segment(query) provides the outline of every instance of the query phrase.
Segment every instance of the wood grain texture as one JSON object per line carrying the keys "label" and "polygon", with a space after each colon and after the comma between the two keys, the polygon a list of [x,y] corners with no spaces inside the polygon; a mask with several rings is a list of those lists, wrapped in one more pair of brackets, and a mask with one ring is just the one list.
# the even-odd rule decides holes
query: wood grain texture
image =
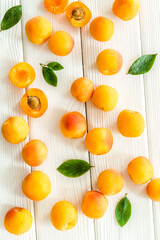
{"label": "wood grain texture", "polygon": [[[13,144],[7,143],[0,133],[0,153],[1,151],[0,160],[1,164],[0,171],[0,210],[1,214],[0,221],[0,239],[11,240],[15,239],[16,237],[7,232],[4,227],[3,223],[4,217],[7,211],[11,208],[16,206],[19,207],[23,207],[30,210],[34,219],[34,215],[33,202],[27,199],[23,194],[21,188],[21,183],[24,178],[31,170],[23,161],[21,155],[21,151],[24,144],[27,140],[20,144]],[[22,116],[27,122],[27,118],[22,112],[19,105],[21,97],[25,91],[14,87],[9,80],[8,75],[10,69],[14,65],[23,60],[22,42],[21,33],[21,23],[18,23],[16,26],[9,30],[0,33],[0,55],[1,59],[0,64],[0,78],[1,84],[0,103],[0,110],[1,114],[0,125],[2,125],[5,120],[12,116]],[[0,18],[2,18],[4,14],[11,6],[18,5],[20,2],[17,0],[13,0],[12,2],[9,0],[4,1],[0,0]],[[24,235],[19,237],[19,240],[35,240],[35,226],[34,221],[32,227],[29,232]]]}

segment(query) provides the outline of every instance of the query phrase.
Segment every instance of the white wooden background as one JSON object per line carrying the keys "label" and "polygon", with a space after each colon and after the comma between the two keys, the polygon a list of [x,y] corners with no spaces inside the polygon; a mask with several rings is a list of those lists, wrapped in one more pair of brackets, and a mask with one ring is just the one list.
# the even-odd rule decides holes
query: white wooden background
{"label": "white wooden background", "polygon": [[[22,4],[23,8],[23,17],[21,22],[11,29],[0,33],[0,80],[1,84],[0,91],[0,126],[9,116],[21,116],[28,121],[30,129],[29,137],[22,144],[12,145],[6,142],[0,133],[0,240],[53,240],[128,240],[160,240],[160,204],[153,202],[147,198],[145,191],[146,185],[139,186],[132,183],[128,176],[126,168],[130,160],[140,155],[148,157],[152,162],[155,170],[154,177],[160,177],[160,162],[159,158],[160,152],[160,103],[160,59],[159,54],[153,68],[149,73],[143,76],[136,76],[126,75],[128,68],[135,59],[143,54],[160,52],[160,1],[140,0],[141,7],[139,16],[130,21],[124,22],[113,15],[112,10],[113,0],[82,0],[90,8],[94,17],[102,15],[111,19],[115,25],[115,32],[110,42],[102,43],[96,41],[89,35],[89,24],[81,30],[70,25],[64,14],[54,15],[46,11],[43,4],[43,0],[0,0],[0,15],[1,19],[8,8],[15,5]],[[114,134],[114,144],[111,152],[107,155],[99,156],[89,155],[84,145],[84,138],[76,140],[68,140],[61,134],[59,126],[60,119],[63,114],[73,110],[78,111],[87,116],[88,130],[97,127],[108,127]],[[36,79],[30,87],[36,87],[42,89],[48,97],[49,107],[46,113],[39,119],[26,118],[19,106],[20,100],[25,91],[17,88],[11,84],[8,78],[8,73],[11,67],[21,61],[25,61],[31,64],[36,72]],[[100,172],[107,168],[115,168],[122,173],[125,183],[123,191],[112,197],[108,197],[109,206],[104,218],[95,221],[87,218],[81,212],[80,207],[84,193],[91,189],[97,190],[96,181]],[[31,43],[27,40],[24,29],[27,21],[31,18],[40,15],[46,17],[52,24],[54,31],[63,30],[71,34],[75,41],[75,46],[71,54],[65,57],[57,57],[49,51],[47,43],[38,46]],[[72,82],[83,75],[91,79],[96,87],[101,84],[107,84],[117,89],[119,93],[119,105],[111,112],[105,113],[95,108],[90,100],[86,105],[78,102],[70,95],[70,87]],[[52,182],[52,193],[44,200],[40,202],[34,202],[26,198],[21,191],[21,182],[26,175],[35,169],[39,169],[48,174]],[[50,221],[50,212],[53,205],[58,201],[64,199],[70,201],[78,208],[79,218],[78,225],[70,231],[60,232],[53,227]],[[118,114],[122,109],[130,109],[140,111],[146,119],[146,127],[145,132],[141,137],[134,139],[125,138],[117,132],[116,121]],[[3,220],[7,210],[15,206],[24,207],[31,211],[34,218],[33,226],[29,232],[19,237],[10,234],[4,229]],[[124,63],[121,72],[114,76],[105,76],[99,73],[95,65],[96,58],[99,52],[107,48],[117,49],[123,55]],[[32,169],[23,162],[21,152],[23,145],[28,141],[36,138],[46,142],[49,152],[48,158],[39,168]],[[69,179],[58,173],[56,169],[63,161],[72,158],[81,158],[96,166],[88,173],[77,179]],[[125,227],[120,228],[115,219],[114,213],[116,204],[126,191],[132,204],[132,217]],[[64,70],[57,73],[59,78],[58,88],[50,87],[43,79],[39,63],[47,63],[51,61],[58,61],[64,66]]]}

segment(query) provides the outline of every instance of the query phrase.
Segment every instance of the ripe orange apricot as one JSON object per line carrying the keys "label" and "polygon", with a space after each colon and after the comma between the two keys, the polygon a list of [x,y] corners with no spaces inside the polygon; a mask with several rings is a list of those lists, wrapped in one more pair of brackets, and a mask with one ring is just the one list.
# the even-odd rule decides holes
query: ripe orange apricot
{"label": "ripe orange apricot", "polygon": [[35,44],[41,44],[47,41],[50,37],[52,33],[52,27],[49,21],[45,18],[41,16],[36,16],[38,17],[34,17],[27,22],[25,27],[26,35],[29,41],[30,41]]}
{"label": "ripe orange apricot", "polygon": [[90,10],[84,3],[77,1],[76,2],[72,2],[67,8],[66,12],[66,16],[69,21],[73,26],[78,27],[82,27],[86,25],[90,20],[92,15]]}
{"label": "ripe orange apricot", "polygon": [[69,54],[72,50],[74,45],[74,41],[70,34],[66,32],[62,31],[58,31],[56,32],[55,32],[49,40],[48,45],[50,50],[56,55],[61,56],[65,56]]}
{"label": "ripe orange apricot", "polygon": [[114,31],[114,26],[113,22],[109,19],[105,17],[101,16],[97,17],[91,22],[90,27],[90,33],[93,38],[98,41],[107,41],[111,39],[113,35]]}
{"label": "ripe orange apricot", "polygon": [[35,171],[33,172],[32,172],[24,178],[23,182],[22,183],[22,190],[25,195],[30,199],[36,201],[40,201],[44,199],[50,194],[51,190],[51,183],[49,178],[44,172],[40,171]]}
{"label": "ripe orange apricot", "polygon": [[132,181],[136,184],[143,184],[147,182],[152,178],[153,174],[153,167],[152,163],[146,158],[141,156],[134,159],[128,164],[128,169],[127,167],[128,173]]}
{"label": "ripe orange apricot", "polygon": [[109,169],[102,171],[98,177],[97,182],[97,186],[100,192],[101,192],[105,195],[109,195],[108,196],[117,194],[119,192],[123,189],[123,179],[120,173],[120,172],[117,171],[113,169]]}
{"label": "ripe orange apricot", "polygon": [[87,126],[86,121],[84,117],[81,113],[77,112],[73,111],[75,112],[70,112],[63,115],[61,119],[60,124],[61,131],[64,136],[68,138],[80,138],[84,136],[86,132],[87,128]]}
{"label": "ripe orange apricot", "polygon": [[104,111],[110,111],[114,109],[117,106],[118,102],[118,94],[117,90],[109,86],[105,85],[100,85],[102,86],[97,87],[94,92],[93,94],[92,101],[95,106],[96,107],[101,110]]}
{"label": "ripe orange apricot", "polygon": [[42,90],[35,88],[31,88],[24,94],[21,100],[21,101],[20,105],[24,113],[31,117],[36,118],[37,118],[43,115],[47,109],[48,107],[48,100],[46,96]]}
{"label": "ripe orange apricot", "polygon": [[58,201],[53,207],[50,215],[51,221],[53,225],[57,230],[62,231],[71,229],[77,224],[78,218],[78,214],[76,209],[73,204],[67,201]]}
{"label": "ripe orange apricot", "polygon": [[3,124],[1,129],[3,136],[8,142],[13,144],[17,144],[23,141],[27,138],[29,132],[29,128],[27,123],[23,118],[19,117],[10,117],[10,118],[6,120]]}
{"label": "ripe orange apricot", "polygon": [[92,96],[94,89],[94,85],[92,81],[87,78],[83,77],[81,78],[79,78],[72,83],[71,90],[70,90],[73,97],[77,99],[77,100],[81,102],[85,102],[89,101]]}
{"label": "ripe orange apricot", "polygon": [[136,137],[140,136],[144,132],[145,124],[143,116],[138,112],[133,111],[129,110],[123,110],[119,115],[117,121],[117,126],[119,131],[123,136],[128,137]]}
{"label": "ripe orange apricot", "polygon": [[20,235],[25,233],[29,231],[32,225],[33,219],[31,213],[27,210],[23,208],[17,207],[15,207],[11,209],[6,213],[4,220],[4,225],[6,230],[10,233],[16,235]]}
{"label": "ripe orange apricot", "polygon": [[44,162],[47,157],[48,151],[46,146],[42,141],[35,139],[30,141],[23,147],[22,151],[22,155],[23,159],[26,163],[32,167],[34,167],[38,166]]}
{"label": "ripe orange apricot", "polygon": [[101,193],[97,191],[90,191],[85,194],[85,195],[82,202],[81,209],[83,213],[84,214],[88,217],[94,219],[98,219],[104,216],[105,213],[107,209],[108,205],[108,201],[106,197]]}
{"label": "ripe orange apricot", "polygon": [[44,0],[44,5],[46,9],[50,12],[54,14],[59,14],[63,13],[66,9],[68,5],[69,1],[70,0]]}
{"label": "ripe orange apricot", "polygon": [[9,78],[12,83],[13,84],[17,87],[21,88],[25,88],[31,84],[34,81],[35,77],[35,72],[33,68],[30,64],[23,62],[21,62],[12,67],[9,73]]}
{"label": "ripe orange apricot", "polygon": [[106,49],[99,53],[96,63],[99,71],[103,74],[106,75],[113,75],[119,72],[122,66],[123,60],[121,55],[118,51],[111,49]]}
{"label": "ripe orange apricot", "polygon": [[140,6],[139,1],[140,0],[115,0],[113,4],[113,5],[112,9],[114,14],[121,19],[125,21],[131,20],[133,18],[138,14]]}
{"label": "ripe orange apricot", "polygon": [[152,180],[147,184],[146,191],[146,192],[149,198],[154,201],[160,202],[160,178],[156,178]]}

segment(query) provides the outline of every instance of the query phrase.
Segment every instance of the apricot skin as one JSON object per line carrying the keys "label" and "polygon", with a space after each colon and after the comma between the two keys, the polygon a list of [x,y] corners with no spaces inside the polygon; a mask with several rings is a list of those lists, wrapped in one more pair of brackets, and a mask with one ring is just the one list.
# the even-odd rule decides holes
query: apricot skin
{"label": "apricot skin", "polygon": [[119,192],[123,189],[123,179],[120,173],[117,171],[113,169],[109,169],[102,171],[98,177],[97,182],[97,186],[100,192],[104,193],[103,194],[108,196],[117,194]]}
{"label": "apricot skin", "polygon": [[31,213],[27,210],[23,208],[17,207],[15,207],[11,209],[6,213],[4,220],[4,225],[6,230],[10,233],[16,235],[20,235],[25,233],[29,231],[32,225],[33,219]]}
{"label": "apricot skin", "polygon": [[117,121],[117,126],[119,131],[123,136],[128,137],[139,137],[144,132],[145,124],[143,116],[138,112],[133,111],[129,110],[123,110],[119,115]]}
{"label": "apricot skin", "polygon": [[5,121],[2,126],[1,130],[4,137],[8,142],[13,144],[17,144],[23,141],[27,138],[29,132],[29,128],[27,123],[23,118],[19,117],[11,117]]}
{"label": "apricot skin", "polygon": [[94,92],[93,94],[92,101],[95,106],[96,107],[101,110],[106,111],[110,111],[114,109],[118,103],[118,92],[113,88],[109,86],[105,85],[100,85],[102,86],[97,87]]}
{"label": "apricot skin", "polygon": [[61,56],[65,56],[69,54],[72,50],[74,45],[74,41],[70,34],[66,33],[68,32],[61,31],[57,31],[59,32],[55,32],[49,40],[48,45],[50,50],[56,55]]}
{"label": "apricot skin", "polygon": [[73,204],[67,201],[58,201],[53,207],[50,215],[51,221],[53,225],[57,230],[62,231],[71,229],[77,224],[78,218],[78,214],[76,209]]}
{"label": "apricot skin", "polygon": [[38,17],[34,17],[27,22],[25,28],[26,33],[28,40],[35,44],[41,44],[47,41],[50,37],[52,33],[52,27],[49,21],[45,18],[41,16],[36,16]]}
{"label": "apricot skin", "polygon": [[85,142],[86,148],[87,148],[89,152],[95,155],[100,155],[108,153],[111,149],[113,144],[113,136],[111,132],[106,128],[95,128],[88,132],[87,136],[86,134]]}
{"label": "apricot skin", "polygon": [[36,201],[40,201],[47,197],[50,194],[51,190],[51,183],[49,178],[46,174],[41,171],[35,171],[26,176],[22,183],[22,190],[25,195],[30,199]]}
{"label": "apricot skin", "polygon": [[22,155],[23,159],[26,163],[32,167],[34,167],[38,166],[44,162],[47,157],[48,151],[46,146],[42,141],[35,139],[30,141],[23,147],[22,151]]}
{"label": "apricot skin", "polygon": [[68,138],[80,138],[84,136],[87,130],[87,126],[86,121],[84,117],[81,113],[77,112],[70,112],[65,114],[64,114],[61,119],[60,124],[61,131],[64,136]]}
{"label": "apricot skin", "polygon": [[132,19],[138,14],[140,6],[139,4],[139,0],[115,0],[113,4],[113,5],[112,9],[114,14],[121,19],[125,21],[131,20]]}
{"label": "apricot skin", "polygon": [[99,53],[99,55],[97,57],[96,63],[99,71],[103,74],[106,75],[113,75],[119,72],[122,66],[123,60],[121,55],[118,51],[111,49],[106,49]]}
{"label": "apricot skin", "polygon": [[101,16],[100,16],[96,18],[91,22],[90,27],[90,33],[93,38],[98,41],[107,41],[111,39],[113,35],[114,31],[114,26],[113,22],[109,19],[105,17]]}
{"label": "apricot skin", "polygon": [[74,81],[71,87],[71,93],[74,98],[81,102],[85,102],[89,101],[92,96],[94,90],[94,86],[91,80],[88,79],[84,77],[80,78],[78,78],[78,79]]}
{"label": "apricot skin", "polygon": [[155,201],[160,202],[160,178],[156,178],[152,180],[147,184],[146,191],[146,192],[149,198],[153,201]]}
{"label": "apricot skin", "polygon": [[108,205],[108,201],[106,197],[101,193],[97,191],[90,191],[85,194],[85,195],[82,202],[81,209],[84,215],[85,215],[90,218],[94,219],[98,219],[104,216],[105,213],[107,209]]}
{"label": "apricot skin", "polygon": [[153,174],[153,168],[152,164],[147,158],[143,157],[138,157],[134,159],[128,164],[128,169],[127,167],[128,173],[132,181],[136,184],[143,184],[147,182],[152,178]]}

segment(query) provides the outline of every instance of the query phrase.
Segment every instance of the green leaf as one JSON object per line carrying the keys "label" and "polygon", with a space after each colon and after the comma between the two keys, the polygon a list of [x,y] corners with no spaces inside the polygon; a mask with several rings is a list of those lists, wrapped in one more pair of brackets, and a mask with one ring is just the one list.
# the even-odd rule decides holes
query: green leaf
{"label": "green leaf", "polygon": [[46,82],[51,85],[56,87],[57,86],[57,82],[58,82],[56,74],[49,68],[44,66],[42,66],[42,70],[43,76]]}
{"label": "green leaf", "polygon": [[22,6],[20,5],[16,5],[18,6],[15,6],[9,9],[5,14],[2,20],[1,25],[1,31],[3,30],[7,30],[11,28],[19,22],[22,16]]}
{"label": "green leaf", "polygon": [[147,54],[149,55],[144,55],[139,58],[133,63],[128,72],[128,74],[136,75],[143,74],[149,72],[153,65],[155,61],[157,54]]}
{"label": "green leaf", "polygon": [[130,218],[131,214],[131,204],[128,198],[127,197],[127,193],[124,198],[121,199],[117,205],[115,210],[115,214],[117,221],[122,228],[126,223],[127,223]]}
{"label": "green leaf", "polygon": [[92,166],[87,162],[83,160],[77,159],[70,159],[72,160],[68,160],[61,164],[57,169],[60,173],[67,177],[73,178],[78,177],[79,177],[84,174],[88,171],[89,171]]}
{"label": "green leaf", "polygon": [[60,63],[56,62],[51,62],[47,65],[51,70],[56,71],[64,69],[64,68]]}

